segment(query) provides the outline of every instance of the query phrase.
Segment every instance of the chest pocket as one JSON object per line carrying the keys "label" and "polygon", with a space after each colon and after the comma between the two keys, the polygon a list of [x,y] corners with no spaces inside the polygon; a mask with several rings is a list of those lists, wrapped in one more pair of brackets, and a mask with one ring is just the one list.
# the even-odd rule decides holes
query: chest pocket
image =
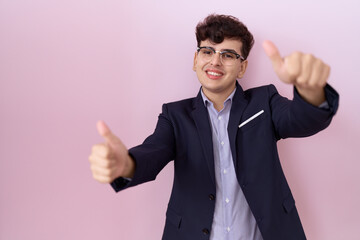
{"label": "chest pocket", "polygon": [[239,125],[239,129],[241,132],[245,132],[249,129],[252,128],[260,123],[264,120],[265,120],[268,115],[266,112],[262,111],[261,113],[261,111],[248,118],[244,118],[246,119]]}

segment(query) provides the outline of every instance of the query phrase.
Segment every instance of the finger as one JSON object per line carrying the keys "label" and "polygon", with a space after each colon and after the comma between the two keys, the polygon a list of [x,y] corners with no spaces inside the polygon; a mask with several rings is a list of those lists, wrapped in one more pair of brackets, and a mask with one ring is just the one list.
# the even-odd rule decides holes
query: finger
{"label": "finger", "polygon": [[294,81],[299,77],[302,69],[302,55],[304,55],[300,52],[295,52],[288,56],[285,61],[286,69],[289,75],[290,79],[294,79]]}
{"label": "finger", "polygon": [[268,40],[267,40],[263,42],[263,47],[265,51],[265,52],[270,59],[272,63],[273,67],[276,72],[282,70],[283,66],[284,66],[284,62],[279,52],[277,46],[276,48],[275,44]]}
{"label": "finger", "polygon": [[313,64],[313,67],[310,78],[309,79],[309,87],[315,88],[322,87],[323,87],[323,83],[322,76],[325,70],[325,66],[323,62],[319,59],[316,59]]}
{"label": "finger", "polygon": [[110,177],[99,175],[93,173],[93,178],[99,182],[102,183],[111,183],[113,181]]}
{"label": "finger", "polygon": [[[301,68],[301,69],[297,78],[297,79],[296,83],[300,85],[307,86],[313,84],[311,77],[316,71],[319,66],[315,66],[315,58],[310,54],[305,54],[307,55],[303,55],[299,60],[301,61],[301,66],[298,67]],[[292,73],[295,74],[296,74],[296,72]]]}
{"label": "finger", "polygon": [[106,141],[106,142],[110,144],[110,145],[118,142],[119,140],[111,131],[109,127],[108,127],[104,121],[101,120],[97,122],[97,128],[98,132]]}
{"label": "finger", "polygon": [[322,74],[320,78],[320,83],[321,81],[322,86],[325,86],[329,77],[331,68],[330,67],[329,65],[325,64],[324,65],[324,69]]}
{"label": "finger", "polygon": [[112,168],[116,165],[116,161],[114,160],[101,157],[100,157],[96,155],[90,155],[88,159],[92,166],[93,165],[94,165],[105,168]]}
{"label": "finger", "polygon": [[108,145],[107,145],[103,143],[101,144],[99,144],[93,145],[91,153],[91,155],[98,156],[104,158],[110,158],[112,154],[111,155],[111,150]]}
{"label": "finger", "polygon": [[101,180],[102,182],[106,182],[110,183],[111,182],[115,179],[117,178],[116,171],[117,173],[116,169],[111,168],[111,169],[99,167],[100,166],[91,165],[90,169],[91,169],[93,176],[96,180],[102,179]]}
{"label": "finger", "polygon": [[111,169],[105,168],[95,165],[92,164],[90,167],[91,170],[94,174],[104,176],[111,177],[113,170]]}

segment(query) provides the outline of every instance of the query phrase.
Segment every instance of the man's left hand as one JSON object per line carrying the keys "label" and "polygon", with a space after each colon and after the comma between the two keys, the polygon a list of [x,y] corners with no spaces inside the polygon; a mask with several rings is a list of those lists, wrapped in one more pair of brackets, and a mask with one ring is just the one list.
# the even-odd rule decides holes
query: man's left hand
{"label": "man's left hand", "polygon": [[282,81],[289,84],[293,84],[296,88],[301,96],[308,102],[316,106],[318,106],[325,101],[324,87],[326,84],[330,71],[330,67],[321,60],[322,59],[317,58],[310,54],[306,54],[299,52],[295,52],[284,58],[282,58],[277,47],[269,40],[263,42],[263,48],[270,59],[272,63],[274,70],[280,79]]}

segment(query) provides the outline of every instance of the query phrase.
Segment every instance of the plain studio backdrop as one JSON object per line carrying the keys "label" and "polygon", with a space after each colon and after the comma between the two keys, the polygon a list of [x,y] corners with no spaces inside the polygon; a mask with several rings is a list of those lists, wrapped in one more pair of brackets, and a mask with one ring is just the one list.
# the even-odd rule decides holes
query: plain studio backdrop
{"label": "plain studio backdrop", "polygon": [[359,158],[360,116],[358,90],[359,92],[360,19],[358,1],[309,1],[266,0],[258,1],[227,0],[221,1],[194,1],[78,0],[0,0],[0,240],[124,239],[131,240],[146,239],[155,240],[161,238],[173,175],[173,163],[168,164],[155,181],[115,194],[109,185],[99,183],[92,179],[88,159],[92,145],[102,141],[96,130],[96,122],[103,118],[128,147],[138,145],[153,131],[163,103],[195,96],[200,86],[192,67],[196,44],[194,32],[196,24],[210,13],[232,14],[242,20],[254,35],[256,42],[250,55],[248,71],[239,83],[245,88],[274,83],[282,95],[292,98],[292,86],[284,84],[278,80],[261,46],[262,41],[269,38],[278,46],[283,57],[297,50],[320,57],[332,67],[329,82],[340,94],[340,108],[329,128],[311,138],[282,140],[278,143],[281,161],[295,199],[308,240],[359,240],[360,165]]}

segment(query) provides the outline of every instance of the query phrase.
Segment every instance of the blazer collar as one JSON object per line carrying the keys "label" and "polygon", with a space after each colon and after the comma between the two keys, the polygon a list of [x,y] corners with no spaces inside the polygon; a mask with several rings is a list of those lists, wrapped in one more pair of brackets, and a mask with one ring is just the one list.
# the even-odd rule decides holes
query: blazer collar
{"label": "blazer collar", "polygon": [[[243,104],[247,105],[247,101],[245,98],[244,92],[237,80],[236,83],[236,90],[234,95],[232,99],[233,103],[233,105],[243,105]],[[196,108],[204,106],[204,103],[201,92],[201,87],[193,103],[193,108],[196,109]]]}
{"label": "blazer collar", "polygon": [[214,158],[213,152],[212,133],[208,112],[201,95],[201,88],[197,96],[194,100],[193,107],[192,116],[194,120],[200,140],[202,149],[209,169],[210,175],[213,181],[213,184],[216,185],[215,177]]}

